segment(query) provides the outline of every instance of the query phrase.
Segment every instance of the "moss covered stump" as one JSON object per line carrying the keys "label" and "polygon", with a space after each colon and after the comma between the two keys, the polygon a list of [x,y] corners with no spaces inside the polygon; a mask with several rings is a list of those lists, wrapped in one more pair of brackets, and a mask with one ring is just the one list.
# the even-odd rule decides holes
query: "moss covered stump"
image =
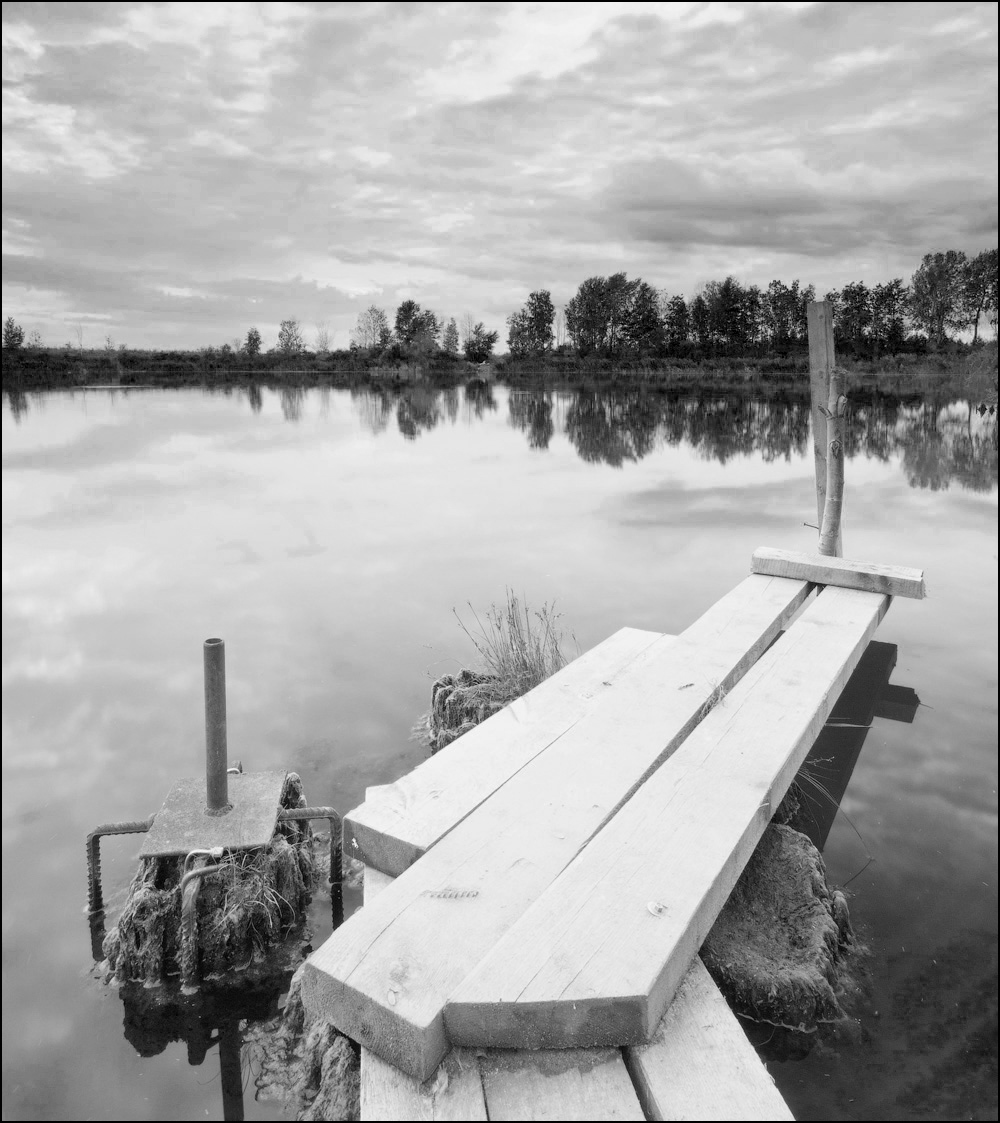
{"label": "moss covered stump", "polygon": [[701,958],[732,1007],[741,1015],[801,1032],[814,1032],[820,1024],[839,1022],[847,1017],[840,1001],[852,986],[848,963],[856,949],[844,893],[829,888],[821,855],[806,836],[783,824],[770,824],[701,948]]}

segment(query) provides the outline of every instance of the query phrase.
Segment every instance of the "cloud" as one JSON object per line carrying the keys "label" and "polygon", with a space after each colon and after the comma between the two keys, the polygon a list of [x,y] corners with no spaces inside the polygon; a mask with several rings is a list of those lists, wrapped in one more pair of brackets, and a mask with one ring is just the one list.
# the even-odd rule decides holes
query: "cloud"
{"label": "cloud", "polygon": [[798,276],[822,290],[847,280],[909,277],[924,252],[951,247],[976,251],[996,242],[996,5],[729,5],[594,4],[582,5],[4,5],[4,310],[57,343],[84,317],[105,316],[114,336],[134,346],[200,346],[240,336],[255,322],[272,339],[282,318],[329,321],[339,343],[372,300],[390,309],[406,295],[446,317],[470,311],[496,329],[534,288],[548,287],[561,305],[586,276],[622,269],[677,292],[729,273],[757,283]]}

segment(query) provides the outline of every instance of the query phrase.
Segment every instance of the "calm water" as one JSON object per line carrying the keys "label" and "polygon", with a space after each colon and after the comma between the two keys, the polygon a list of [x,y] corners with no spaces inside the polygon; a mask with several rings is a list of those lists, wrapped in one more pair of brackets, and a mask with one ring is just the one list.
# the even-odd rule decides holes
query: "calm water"
{"label": "calm water", "polygon": [[[503,601],[508,586],[535,605],[556,600],[570,647],[588,648],[623,625],[678,632],[745,575],[757,545],[813,549],[815,512],[806,406],[779,401],[688,401],[638,395],[532,395],[475,385],[443,394],[417,387],[403,395],[317,391],[220,395],[200,391],[52,394],[3,403],[3,1114],[5,1118],[222,1118],[217,1049],[193,1068],[182,1040],[142,1057],[123,1032],[122,997],[90,977],[83,838],[96,823],[150,815],[178,776],[200,773],[203,757],[201,641],[216,634],[227,641],[230,752],[250,769],[291,768],[302,774],[309,802],[347,809],[362,801],[365,786],[391,781],[422,758],[408,731],[428,703],[432,679],[469,661],[470,645],[452,615]],[[894,603],[878,635],[899,648],[893,683],[914,688],[924,703],[912,725],[876,718],[825,851],[832,880],[850,883],[852,916],[871,949],[871,995],[856,1036],[770,1065],[797,1118],[996,1118],[997,448],[995,422],[942,402],[935,407],[860,410],[854,420],[844,533],[847,555],[925,568],[931,598]],[[139,846],[136,839],[105,842],[105,892],[120,897]],[[277,1109],[246,1094],[247,1118],[277,1118]],[[328,923],[322,901],[314,911],[318,939]]]}

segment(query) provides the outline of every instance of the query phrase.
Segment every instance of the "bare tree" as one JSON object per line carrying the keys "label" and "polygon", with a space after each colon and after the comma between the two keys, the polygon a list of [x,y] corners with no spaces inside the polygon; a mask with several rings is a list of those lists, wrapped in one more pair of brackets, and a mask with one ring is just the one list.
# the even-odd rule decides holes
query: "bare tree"
{"label": "bare tree", "polygon": [[77,342],[77,349],[82,352],[83,348],[84,330],[83,325],[78,324],[74,326],[74,332]]}
{"label": "bare tree", "polygon": [[281,353],[287,355],[297,355],[306,350],[299,323],[295,318],[281,321],[279,330],[277,350]]}
{"label": "bare tree", "polygon": [[352,342],[357,348],[366,349],[380,348],[386,346],[391,337],[391,331],[386,313],[375,305],[372,305],[359,314],[357,322],[352,334]]}
{"label": "bare tree", "polygon": [[461,321],[462,344],[464,348],[475,335],[477,322],[471,312],[466,311],[463,315]]}
{"label": "bare tree", "polygon": [[323,321],[316,324],[316,339],[315,348],[317,353],[326,355],[330,349],[330,335],[327,322]]}

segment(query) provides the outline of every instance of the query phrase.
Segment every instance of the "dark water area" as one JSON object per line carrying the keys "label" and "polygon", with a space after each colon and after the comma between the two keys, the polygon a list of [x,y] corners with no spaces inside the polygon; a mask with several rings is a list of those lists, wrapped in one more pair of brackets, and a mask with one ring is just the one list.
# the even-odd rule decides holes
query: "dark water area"
{"label": "dark water area", "polygon": [[[107,987],[92,976],[83,839],[97,823],[151,815],[177,778],[201,771],[204,751],[201,644],[208,635],[226,638],[230,753],[252,771],[286,767],[300,773],[309,802],[347,809],[418,763],[424,752],[409,736],[437,676],[469,663],[474,653],[452,610],[468,621],[513,590],[535,607],[555,600],[571,655],[626,625],[678,633],[745,575],[758,545],[813,550],[816,518],[808,402],[799,396],[697,398],[634,391],[533,392],[476,382],[445,391],[418,384],[404,389],[66,392],[3,399],[3,1116],[12,1119],[216,1119],[241,1093],[247,1119],[281,1118],[278,1104],[254,1100],[246,1026],[276,1010],[281,986],[245,1000],[157,1011],[144,994]],[[847,886],[854,923],[869,949],[866,990],[850,1032],[824,1037],[809,1052],[765,1028],[752,1034],[797,1119],[996,1119],[997,421],[963,401],[874,399],[855,403],[849,431],[844,537],[847,556],[926,569],[929,599],[894,601],[877,637],[897,647],[893,684],[914,689],[922,703],[911,722],[876,716],[824,848],[831,882]],[[138,839],[107,840],[103,876],[112,914],[135,867]],[[330,931],[329,897],[318,894],[310,918],[315,945]]]}

